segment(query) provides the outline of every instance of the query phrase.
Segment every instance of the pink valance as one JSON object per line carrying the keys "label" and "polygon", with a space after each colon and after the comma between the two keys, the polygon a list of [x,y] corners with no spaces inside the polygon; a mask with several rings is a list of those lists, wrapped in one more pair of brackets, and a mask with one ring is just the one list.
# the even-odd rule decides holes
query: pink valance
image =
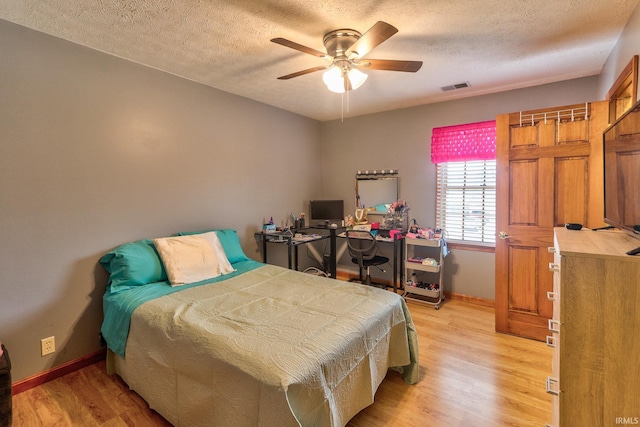
{"label": "pink valance", "polygon": [[488,121],[461,125],[433,128],[431,146],[431,159],[432,163],[479,160],[491,160],[496,158],[496,121]]}

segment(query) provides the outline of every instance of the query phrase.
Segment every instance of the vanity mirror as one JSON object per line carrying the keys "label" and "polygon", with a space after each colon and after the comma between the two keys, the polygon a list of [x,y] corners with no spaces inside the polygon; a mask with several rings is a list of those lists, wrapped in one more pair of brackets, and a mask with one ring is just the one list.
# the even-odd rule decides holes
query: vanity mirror
{"label": "vanity mirror", "polygon": [[355,193],[356,191],[355,204],[355,208],[374,208],[378,211],[386,212],[385,204],[391,204],[399,199],[399,184],[396,169],[392,172],[384,171],[384,173],[367,173],[359,172],[356,176],[356,182]]}
{"label": "vanity mirror", "polygon": [[402,208],[390,209],[392,205],[399,201],[399,179],[397,170],[365,172],[359,171],[356,175],[355,220],[355,224],[371,224],[378,223],[379,230],[385,230],[398,229],[403,231],[407,231],[408,221],[408,207],[402,202]]}

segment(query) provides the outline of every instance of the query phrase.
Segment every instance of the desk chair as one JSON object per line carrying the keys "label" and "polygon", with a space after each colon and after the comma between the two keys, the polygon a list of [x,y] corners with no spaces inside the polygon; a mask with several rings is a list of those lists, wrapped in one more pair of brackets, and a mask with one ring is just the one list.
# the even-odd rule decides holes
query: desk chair
{"label": "desk chair", "polygon": [[[348,250],[354,264],[359,265],[359,272],[360,282],[362,282],[362,276],[363,270],[366,270],[366,277],[364,283],[371,286],[370,266],[379,266],[389,262],[389,258],[377,254],[378,247],[376,239],[369,231],[353,230],[347,230],[346,234]],[[386,271],[379,267],[381,271]]]}

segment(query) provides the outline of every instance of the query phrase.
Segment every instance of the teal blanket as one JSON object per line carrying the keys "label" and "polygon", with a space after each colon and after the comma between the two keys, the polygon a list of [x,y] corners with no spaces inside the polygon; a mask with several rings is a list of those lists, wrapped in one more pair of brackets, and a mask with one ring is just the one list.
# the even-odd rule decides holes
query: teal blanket
{"label": "teal blanket", "polygon": [[170,294],[202,285],[223,281],[265,265],[253,260],[248,260],[232,264],[236,271],[232,273],[212,279],[177,287],[171,287],[168,281],[157,282],[135,287],[112,295],[108,289],[103,298],[104,319],[101,329],[101,333],[109,348],[121,357],[125,358],[125,349],[128,336],[131,317],[136,308],[148,301]]}

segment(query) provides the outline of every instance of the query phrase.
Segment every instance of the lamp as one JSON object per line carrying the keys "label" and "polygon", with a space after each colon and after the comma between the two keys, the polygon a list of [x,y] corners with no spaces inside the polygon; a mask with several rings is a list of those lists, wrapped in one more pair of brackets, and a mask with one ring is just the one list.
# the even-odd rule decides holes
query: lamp
{"label": "lamp", "polygon": [[[347,90],[354,90],[359,88],[366,80],[368,76],[359,70],[354,68],[348,67],[333,66],[330,69],[323,73],[323,80],[330,91],[337,93],[343,93]],[[349,81],[345,84],[345,78]]]}

